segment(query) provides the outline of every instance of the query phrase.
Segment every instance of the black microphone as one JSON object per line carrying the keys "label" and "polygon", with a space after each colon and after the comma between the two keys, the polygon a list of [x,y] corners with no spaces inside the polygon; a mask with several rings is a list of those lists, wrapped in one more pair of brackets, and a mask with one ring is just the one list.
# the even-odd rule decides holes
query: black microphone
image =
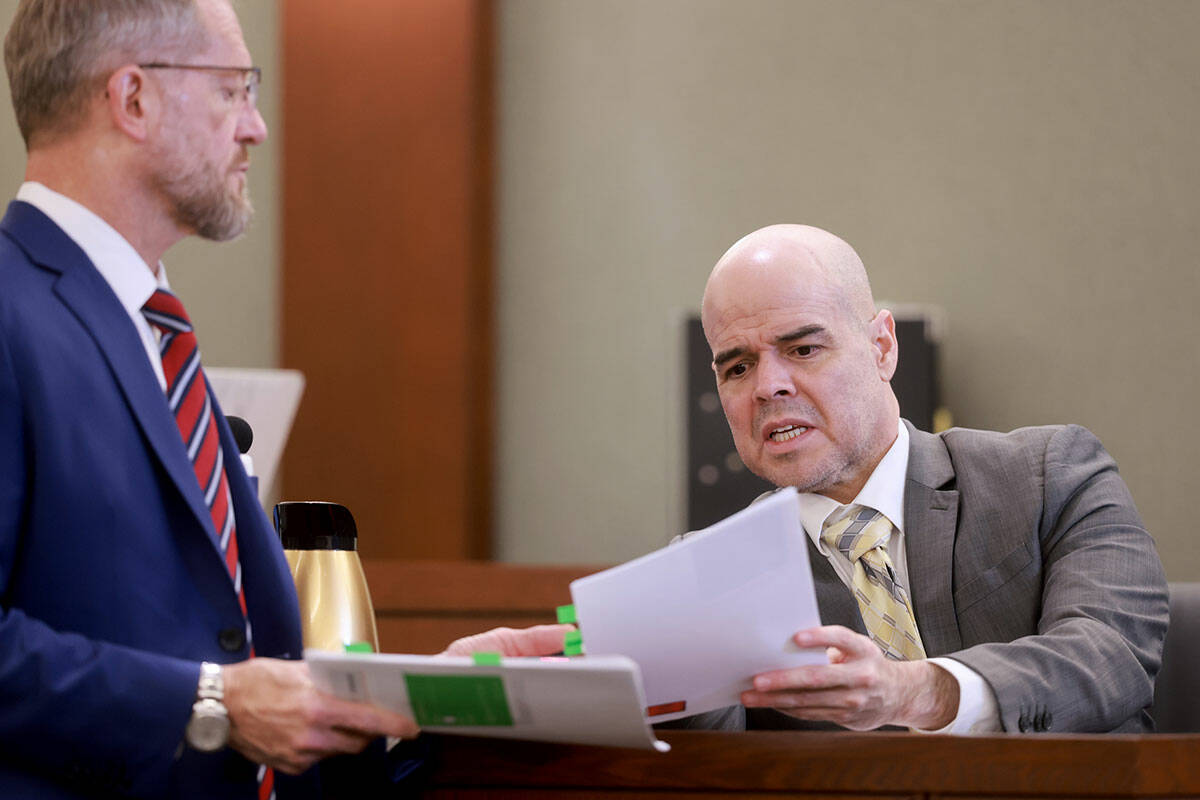
{"label": "black microphone", "polygon": [[237,416],[227,415],[226,418],[240,453],[245,455],[252,445],[253,439],[253,433],[249,424],[242,418]]}
{"label": "black microphone", "polygon": [[226,419],[229,425],[237,447],[240,453],[242,464],[257,496],[259,491],[259,483],[253,467],[252,459],[247,453],[253,443],[253,433],[251,427],[245,419],[237,416],[227,415]]}

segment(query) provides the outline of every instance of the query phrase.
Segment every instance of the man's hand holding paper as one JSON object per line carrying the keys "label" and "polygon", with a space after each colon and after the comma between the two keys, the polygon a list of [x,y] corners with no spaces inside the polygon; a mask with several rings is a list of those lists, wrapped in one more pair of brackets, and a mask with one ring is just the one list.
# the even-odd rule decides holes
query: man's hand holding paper
{"label": "man's hand holding paper", "polygon": [[590,655],[623,654],[635,659],[641,667],[651,722],[663,722],[739,703],[741,693],[751,688],[751,676],[765,671],[826,662],[822,645],[799,648],[793,638],[796,631],[820,625],[808,556],[808,544],[799,523],[795,490],[788,488],[676,544],[571,584],[571,590],[585,646]]}
{"label": "man's hand holding paper", "polygon": [[853,730],[870,730],[886,724],[901,724],[914,728],[932,730],[942,728],[951,721],[958,706],[958,684],[950,674],[940,667],[927,661],[895,661],[885,658],[871,639],[841,626],[824,626],[798,632],[793,638],[797,646],[802,648],[825,647],[830,662],[826,665],[814,664],[761,673],[754,677],[752,690],[741,693],[741,703],[748,707],[772,707],[801,719],[830,721]]}

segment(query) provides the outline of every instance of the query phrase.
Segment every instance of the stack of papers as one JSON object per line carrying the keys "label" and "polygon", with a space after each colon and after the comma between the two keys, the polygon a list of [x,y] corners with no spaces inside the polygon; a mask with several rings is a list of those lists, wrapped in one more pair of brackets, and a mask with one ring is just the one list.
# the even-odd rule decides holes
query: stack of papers
{"label": "stack of papers", "polygon": [[345,699],[370,702],[413,717],[425,730],[455,734],[648,749],[669,750],[669,745],[656,739],[643,718],[644,701],[636,663],[620,655],[594,658],[510,658],[476,659],[461,657],[373,654],[338,654],[309,650],[304,653],[318,687]]}
{"label": "stack of papers", "polygon": [[821,625],[810,569],[807,539],[800,522],[797,491],[789,486],[722,521],[653,553],[571,583],[572,599],[588,657],[618,652],[633,659],[640,665],[651,722],[666,721],[740,703],[740,693],[751,688],[751,678],[760,672],[828,661],[823,649],[799,650],[791,638],[797,631]]}

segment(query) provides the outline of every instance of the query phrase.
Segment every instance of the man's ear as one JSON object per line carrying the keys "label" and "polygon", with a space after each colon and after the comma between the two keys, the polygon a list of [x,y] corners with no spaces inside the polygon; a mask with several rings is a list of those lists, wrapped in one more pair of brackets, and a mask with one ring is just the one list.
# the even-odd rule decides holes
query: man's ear
{"label": "man's ear", "polygon": [[883,381],[890,381],[894,374],[898,363],[898,343],[895,332],[895,321],[889,310],[884,309],[878,312],[868,325],[870,340],[878,372]]}
{"label": "man's ear", "polygon": [[148,137],[152,120],[157,113],[159,106],[157,94],[149,90],[146,73],[135,65],[126,65],[111,73],[106,85],[106,109],[111,121],[116,128],[137,141],[142,142]]}

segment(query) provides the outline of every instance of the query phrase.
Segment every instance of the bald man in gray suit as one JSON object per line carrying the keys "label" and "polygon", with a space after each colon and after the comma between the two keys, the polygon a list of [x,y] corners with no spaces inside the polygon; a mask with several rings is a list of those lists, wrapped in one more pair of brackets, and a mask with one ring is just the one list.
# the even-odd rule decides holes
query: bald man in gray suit
{"label": "bald man in gray suit", "polygon": [[[1167,591],[1161,563],[1113,461],[1094,436],[1076,425],[1027,428],[1004,434],[958,428],[933,436],[902,421],[890,382],[899,358],[893,320],[888,310],[877,311],[862,262],[848,244],[824,230],[796,224],[759,229],[734,245],[715,266],[706,287],[701,313],[721,399],[739,454],[749,468],[778,486],[797,486],[824,626],[795,634],[797,646],[827,648],[831,663],[759,674],[738,708],[690,719],[692,727],[801,727],[832,724],[859,730],[891,725],[941,732],[1028,731],[1149,731],[1154,727],[1148,713],[1167,623]],[[858,517],[882,521],[874,568],[834,535],[823,541],[822,530]],[[888,592],[885,631],[872,624],[872,591]],[[899,654],[889,642],[904,626],[906,617],[916,653]]]}

